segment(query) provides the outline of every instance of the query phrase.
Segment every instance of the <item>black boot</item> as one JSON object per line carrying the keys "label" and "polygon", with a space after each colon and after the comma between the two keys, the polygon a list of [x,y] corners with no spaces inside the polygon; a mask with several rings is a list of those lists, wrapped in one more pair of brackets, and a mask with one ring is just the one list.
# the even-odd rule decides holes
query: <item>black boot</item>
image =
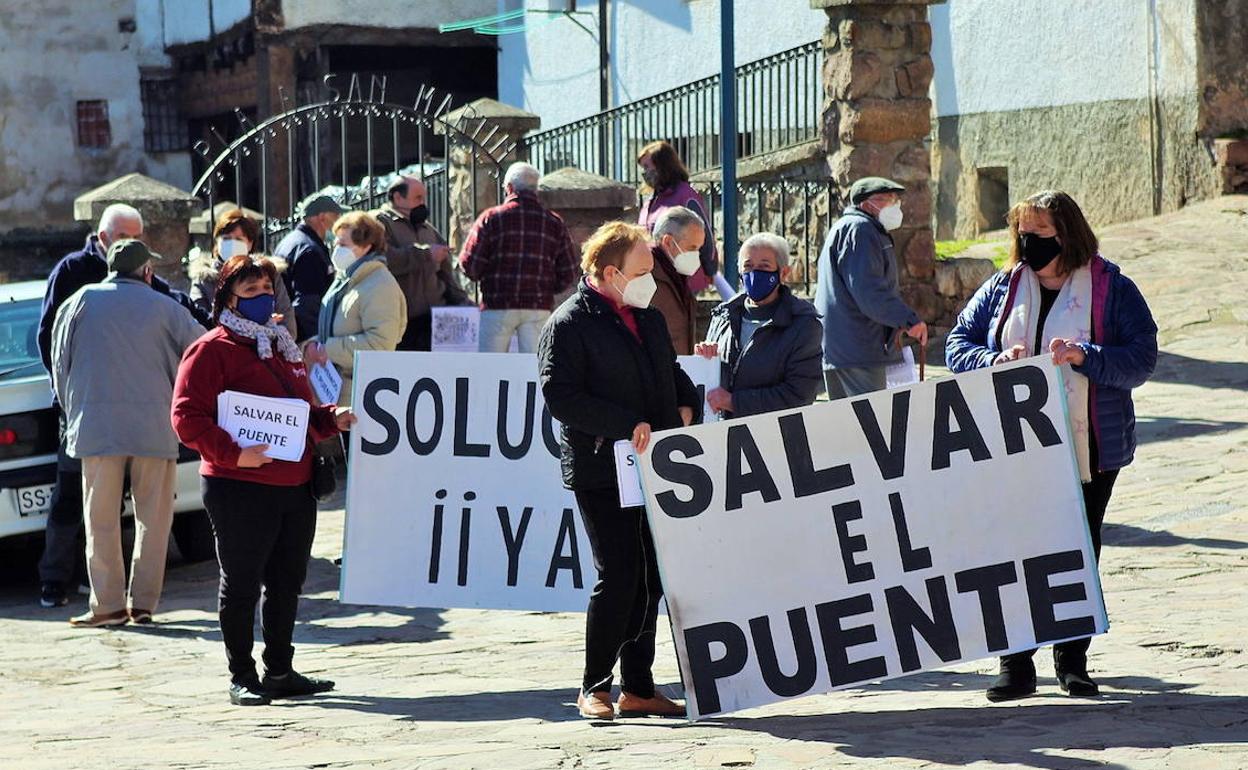
{"label": "black boot", "polygon": [[1085,671],[1057,671],[1057,678],[1061,689],[1069,695],[1075,697],[1095,697],[1099,695],[1099,689],[1097,685],[1088,675]]}
{"label": "black boot", "polygon": [[992,702],[999,702],[1023,698],[1036,693],[1036,673],[1033,660],[1027,655],[1019,656],[1015,655],[1001,658],[1000,673],[986,692],[987,699]]}

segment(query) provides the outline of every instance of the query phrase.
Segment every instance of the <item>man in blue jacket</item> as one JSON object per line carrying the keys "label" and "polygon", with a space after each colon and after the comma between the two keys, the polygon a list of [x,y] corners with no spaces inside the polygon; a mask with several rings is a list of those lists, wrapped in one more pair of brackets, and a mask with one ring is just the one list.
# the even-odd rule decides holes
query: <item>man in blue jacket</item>
{"label": "man in blue jacket", "polygon": [[879,176],[857,180],[850,188],[850,204],[830,231],[819,258],[815,306],[823,320],[823,364],[825,384],[830,399],[846,398],[884,389],[886,368],[902,360],[901,353],[892,345],[896,330],[903,329],[925,347],[928,333],[926,323],[901,299],[894,245],[890,232],[900,227],[902,221],[901,196],[904,186]]}
{"label": "man in blue jacket", "polygon": [[283,238],[274,251],[274,256],[286,260],[288,267],[282,276],[292,301],[297,323],[297,340],[302,341],[316,335],[322,299],[332,283],[335,273],[324,238],[342,213],[349,211],[327,195],[316,195],[302,203],[300,209],[301,222]]}
{"label": "man in blue jacket", "polygon": [[[44,368],[52,375],[51,346],[52,328],[58,310],[65,301],[83,287],[101,282],[110,274],[106,258],[107,249],[116,241],[143,237],[144,225],[140,211],[121,203],[108,206],[102,214],[96,232],[88,236],[83,249],[69,254],[59,261],[49,276],[38,329],[38,345]],[[54,406],[58,411],[61,444],[58,454],[58,471],[45,531],[45,545],[39,566],[41,585],[41,605],[48,608],[62,606],[68,602],[67,586],[73,577],[76,548],[83,523],[81,472],[80,463],[65,453],[65,418],[54,395]],[[182,292],[173,290],[165,280],[153,274],[150,287],[172,298],[185,308],[205,330],[212,326],[210,319]]]}

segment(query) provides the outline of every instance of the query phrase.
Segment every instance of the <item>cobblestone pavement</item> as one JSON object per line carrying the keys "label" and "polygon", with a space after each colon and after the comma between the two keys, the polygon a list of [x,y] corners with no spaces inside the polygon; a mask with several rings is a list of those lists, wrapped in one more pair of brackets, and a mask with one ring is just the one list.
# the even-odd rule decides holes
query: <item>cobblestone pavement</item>
{"label": "cobblestone pavement", "polygon": [[[260,709],[237,709],[226,703],[224,659],[214,614],[215,565],[173,565],[157,625],[98,632],[69,628],[66,610],[42,610],[33,602],[36,584],[12,567],[0,589],[0,767],[26,770],[49,768],[655,768],[1008,767],[1012,768],[1248,768],[1248,655],[1245,651],[1248,459],[1248,197],[1202,203],[1175,214],[1105,229],[1103,251],[1141,285],[1161,324],[1163,353],[1155,379],[1137,393],[1141,446],[1136,464],[1122,476],[1106,524],[1103,572],[1113,629],[1093,643],[1092,667],[1106,694],[1095,702],[1063,697],[1050,676],[1042,676],[1040,696],[1017,703],[989,705],[981,695],[994,666],[983,662],[757,710],[708,724],[634,719],[601,726],[578,719],[572,705],[579,671],[583,615],[392,609],[337,605],[335,600],[342,511],[324,510],[296,637],[300,669],[337,679],[336,693]],[[674,689],[678,680],[670,637],[661,628],[657,675]]]}

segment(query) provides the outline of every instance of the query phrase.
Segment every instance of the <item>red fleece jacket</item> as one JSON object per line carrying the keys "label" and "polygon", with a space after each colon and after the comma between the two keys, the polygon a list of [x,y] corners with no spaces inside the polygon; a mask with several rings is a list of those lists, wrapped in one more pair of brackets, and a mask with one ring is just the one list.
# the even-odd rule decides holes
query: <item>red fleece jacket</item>
{"label": "red fleece jacket", "polygon": [[292,394],[313,404],[313,395],[304,364],[287,362],[277,351],[267,362],[258,357],[254,341],[218,327],[195,341],[185,352],[176,377],[171,413],[173,427],[180,441],[201,455],[201,475],[246,481],[276,486],[296,486],[307,483],[311,477],[313,444],[338,434],[332,405],[311,406],[307,446],[299,463],[277,460],[258,468],[238,468],[240,448],[226,431],[217,425],[217,396],[228,390],[275,398],[290,398]]}

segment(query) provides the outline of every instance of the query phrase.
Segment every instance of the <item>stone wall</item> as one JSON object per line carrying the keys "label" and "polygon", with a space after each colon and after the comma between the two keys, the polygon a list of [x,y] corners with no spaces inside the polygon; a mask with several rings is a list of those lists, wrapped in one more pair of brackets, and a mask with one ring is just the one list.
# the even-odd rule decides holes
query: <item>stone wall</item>
{"label": "stone wall", "polygon": [[927,18],[927,5],[941,0],[812,0],[812,5],[824,7],[829,20],[824,37],[825,63],[823,76],[825,96],[824,139],[831,175],[845,194],[854,180],[867,176],[885,176],[908,187],[902,203],[906,222],[893,234],[905,301],[925,320],[934,322],[943,308],[934,288],[934,240],[931,226],[930,153],[926,145],[931,127],[931,102],[928,96],[934,70],[931,54],[932,34]]}

